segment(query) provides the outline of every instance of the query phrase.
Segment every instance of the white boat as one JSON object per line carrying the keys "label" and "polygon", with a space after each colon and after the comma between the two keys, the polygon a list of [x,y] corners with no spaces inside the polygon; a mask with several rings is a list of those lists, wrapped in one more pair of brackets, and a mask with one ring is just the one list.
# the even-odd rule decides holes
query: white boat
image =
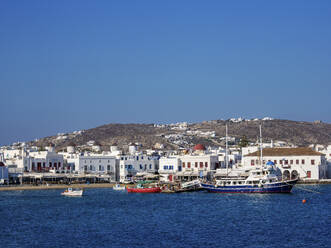
{"label": "white boat", "polygon": [[62,191],[61,195],[68,196],[82,196],[83,194],[83,189],[77,189],[70,188],[66,189],[63,193]]}
{"label": "white boat", "polygon": [[124,190],[127,188],[124,186],[120,186],[120,184],[116,184],[113,186],[113,190]]}
{"label": "white boat", "polygon": [[182,189],[193,188],[199,188],[200,186],[200,181],[198,180],[192,180],[194,181],[190,181],[188,182],[182,183],[181,187]]}

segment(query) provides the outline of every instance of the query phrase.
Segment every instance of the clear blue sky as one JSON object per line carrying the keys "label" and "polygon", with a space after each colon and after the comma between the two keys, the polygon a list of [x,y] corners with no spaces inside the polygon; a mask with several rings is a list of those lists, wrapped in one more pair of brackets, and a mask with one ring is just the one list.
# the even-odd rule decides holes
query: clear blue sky
{"label": "clear blue sky", "polygon": [[137,0],[133,1],[75,1],[65,0],[49,1],[43,0],[23,1],[1,0],[0,5],[0,91],[1,95],[0,144],[7,144],[76,130],[85,129],[108,123],[162,123],[182,121],[192,122],[233,117],[257,117],[270,116],[276,118],[307,121],[320,120],[331,123],[331,1],[281,1],[218,1],[154,1]]}

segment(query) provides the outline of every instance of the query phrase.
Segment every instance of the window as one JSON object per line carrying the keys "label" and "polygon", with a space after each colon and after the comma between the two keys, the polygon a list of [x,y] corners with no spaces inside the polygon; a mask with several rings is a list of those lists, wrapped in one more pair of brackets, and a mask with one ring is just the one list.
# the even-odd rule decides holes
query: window
{"label": "window", "polygon": [[189,161],[187,164],[188,168],[191,168],[191,163]]}
{"label": "window", "polygon": [[307,178],[311,178],[311,171],[307,171]]}
{"label": "window", "polygon": [[47,163],[43,162],[43,168],[45,168],[45,164]]}
{"label": "window", "polygon": [[288,160],[285,160],[285,165],[288,165]]}
{"label": "window", "polygon": [[208,165],[208,162],[205,162],[205,166],[207,169]]}
{"label": "window", "polygon": [[110,165],[107,165],[107,170],[110,171]]}
{"label": "window", "polygon": [[299,164],[299,160],[297,158],[296,162],[297,166]]}
{"label": "window", "polygon": [[311,165],[315,165],[315,160],[311,160]]}
{"label": "window", "polygon": [[58,162],[58,166],[61,167],[61,162]]}
{"label": "window", "polygon": [[168,166],[166,164],[164,167],[164,170],[167,170],[168,168]]}
{"label": "window", "polygon": [[87,166],[85,164],[84,169],[84,171],[87,171]]}
{"label": "window", "polygon": [[292,165],[293,164],[293,160],[290,160],[290,164]]}
{"label": "window", "polygon": [[253,160],[251,160],[251,166],[254,166],[255,165],[255,161]]}
{"label": "window", "polygon": [[183,168],[185,168],[185,162],[183,162],[182,165]]}
{"label": "window", "polygon": [[195,162],[195,167],[198,168],[198,162]]}
{"label": "window", "polygon": [[126,164],[125,166],[126,170],[128,167]]}
{"label": "window", "polygon": [[137,156],[136,159],[139,160],[139,156]]}
{"label": "window", "polygon": [[283,163],[282,159],[281,161],[280,159],[279,162],[282,166]]}
{"label": "window", "polygon": [[140,169],[143,169],[143,167],[141,163],[140,165]]}
{"label": "window", "polygon": [[303,158],[301,162],[303,164],[305,164],[305,160]]}
{"label": "window", "polygon": [[[49,167],[52,167],[52,162],[49,162]],[[34,163],[33,162],[33,164],[34,164]]]}
{"label": "window", "polygon": [[152,169],[152,164],[150,164],[149,167],[149,169]]}
{"label": "window", "polygon": [[92,171],[93,170],[93,166],[91,164],[90,166],[90,170]]}
{"label": "window", "polygon": [[277,164],[277,160],[274,160],[274,164],[276,165]]}
{"label": "window", "polygon": [[142,155],[141,159],[143,160],[144,158]]}
{"label": "window", "polygon": [[101,165],[99,165],[99,171],[103,171],[103,169]]}
{"label": "window", "polygon": [[203,162],[200,162],[200,168],[203,168]]}

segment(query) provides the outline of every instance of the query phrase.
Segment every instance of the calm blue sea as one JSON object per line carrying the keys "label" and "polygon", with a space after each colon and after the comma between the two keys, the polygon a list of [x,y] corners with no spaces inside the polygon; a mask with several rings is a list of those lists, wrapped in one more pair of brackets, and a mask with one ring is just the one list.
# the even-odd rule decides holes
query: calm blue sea
{"label": "calm blue sea", "polygon": [[[277,194],[273,195],[215,194],[201,192],[177,194],[129,194],[125,192],[117,192],[110,189],[87,189],[84,196],[80,198],[72,198],[60,196],[61,190],[25,191],[0,192],[0,247],[154,247],[229,247],[233,248],[246,247],[331,247],[331,185],[309,186],[300,185],[300,187],[321,192],[321,194],[306,192],[295,188],[292,194],[285,195]],[[305,205],[301,203],[304,198],[308,201]]]}

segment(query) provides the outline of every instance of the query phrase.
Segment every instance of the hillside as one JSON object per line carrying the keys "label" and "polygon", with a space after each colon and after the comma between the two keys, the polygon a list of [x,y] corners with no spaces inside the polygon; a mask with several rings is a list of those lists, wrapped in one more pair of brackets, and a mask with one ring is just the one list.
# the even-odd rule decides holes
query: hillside
{"label": "hillside", "polygon": [[255,142],[259,134],[259,124],[262,124],[264,141],[278,140],[288,142],[300,146],[306,146],[310,144],[331,144],[331,124],[323,123],[300,122],[287,120],[246,121],[236,122],[217,120],[191,124],[183,126],[174,124],[157,126],[153,124],[109,124],[78,132],[47,137],[31,143],[32,144],[43,147],[54,144],[59,151],[69,145],[73,145],[88,148],[87,143],[99,145],[105,150],[109,150],[109,146],[115,143],[120,147],[125,147],[132,142],[140,144],[144,149],[153,148],[156,143],[163,145],[165,149],[174,149],[182,147],[189,148],[198,142],[207,145],[224,145],[225,127],[227,122],[229,136],[236,138],[236,142],[245,135],[250,142]]}

